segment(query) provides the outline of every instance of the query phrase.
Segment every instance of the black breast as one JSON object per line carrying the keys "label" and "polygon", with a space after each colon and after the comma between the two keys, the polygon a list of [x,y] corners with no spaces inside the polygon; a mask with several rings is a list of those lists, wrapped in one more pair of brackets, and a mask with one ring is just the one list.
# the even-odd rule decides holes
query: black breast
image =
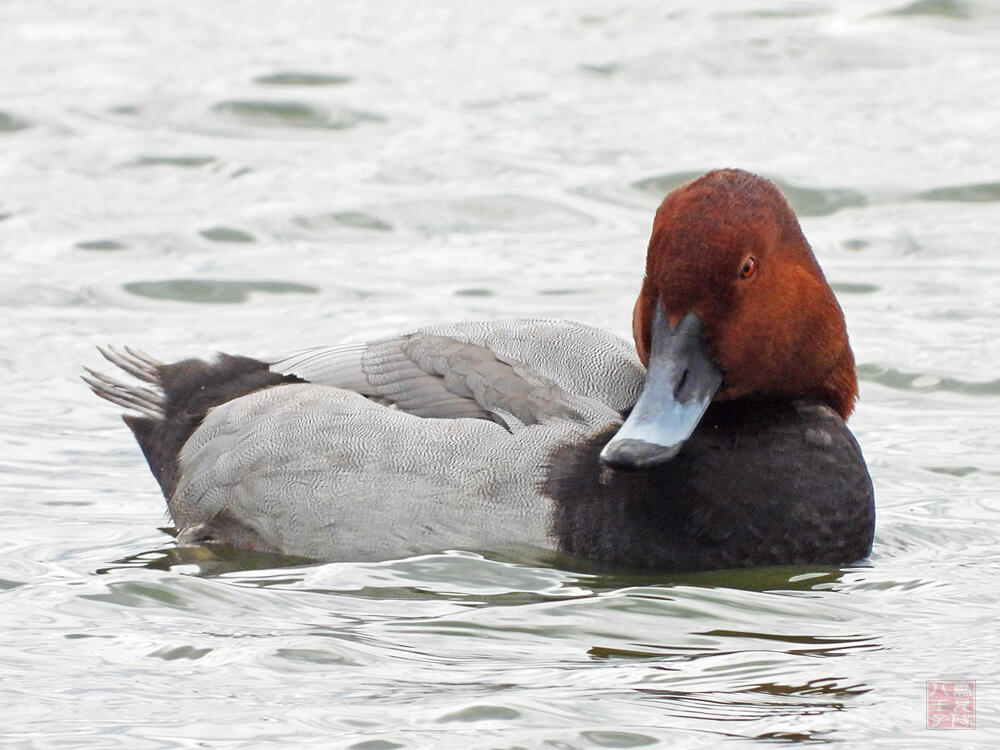
{"label": "black breast", "polygon": [[603,467],[597,457],[613,433],[599,434],[586,443],[560,445],[551,455],[551,468],[543,491],[556,502],[553,528],[562,552],[627,567],[679,571],[794,564],[849,564],[869,555],[874,531],[874,503],[871,479],[856,441],[839,416],[824,407],[804,403],[714,403],[680,453],[666,465],[642,472],[620,472]]}

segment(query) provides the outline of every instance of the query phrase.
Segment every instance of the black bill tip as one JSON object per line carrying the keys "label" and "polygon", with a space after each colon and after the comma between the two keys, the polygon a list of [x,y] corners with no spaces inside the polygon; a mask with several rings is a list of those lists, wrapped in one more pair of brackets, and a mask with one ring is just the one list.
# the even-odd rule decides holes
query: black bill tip
{"label": "black bill tip", "polygon": [[609,444],[601,454],[600,459],[603,464],[617,470],[628,471],[638,471],[661,465],[671,460],[680,451],[682,444],[665,446],[639,439],[621,439]]}

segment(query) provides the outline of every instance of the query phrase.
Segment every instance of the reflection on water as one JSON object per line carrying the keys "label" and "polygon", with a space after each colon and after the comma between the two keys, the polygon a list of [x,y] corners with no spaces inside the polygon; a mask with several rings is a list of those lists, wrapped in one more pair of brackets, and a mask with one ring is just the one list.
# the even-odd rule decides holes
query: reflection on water
{"label": "reflection on water", "polygon": [[[221,545],[192,545],[170,546],[126,556],[96,570],[97,574],[106,575],[120,569],[139,568],[162,571],[173,571],[210,577],[231,573],[265,569],[269,570],[315,563],[311,560],[285,555],[266,553],[250,553]],[[164,530],[176,536],[176,530],[169,528]]]}
{"label": "reflection on water", "polygon": [[[923,681],[951,677],[990,682],[997,649],[1000,504],[998,226],[1000,123],[993,100],[1000,12],[989,0],[888,0],[636,3],[342,4],[304,0],[293,8],[254,0],[194,6],[83,0],[76,4],[7,3],[0,28],[4,54],[2,111],[0,426],[0,709],[6,737],[27,747],[251,747],[438,748],[745,747],[779,743],[918,746],[949,742],[924,728]],[[861,375],[862,397],[852,423],[877,485],[878,525],[872,558],[856,568],[775,568],[679,575],[635,575],[532,549],[450,552],[382,563],[329,564],[208,547],[177,547],[159,532],[164,502],[116,411],[93,398],[76,376],[104,342],[136,345],[168,360],[223,350],[255,356],[384,334],[442,320],[524,317],[576,318],[627,335],[653,211],[665,192],[709,168],[740,165],[772,177],[788,196],[844,308]],[[977,730],[961,733],[961,747],[995,748],[1000,731],[985,706]]]}

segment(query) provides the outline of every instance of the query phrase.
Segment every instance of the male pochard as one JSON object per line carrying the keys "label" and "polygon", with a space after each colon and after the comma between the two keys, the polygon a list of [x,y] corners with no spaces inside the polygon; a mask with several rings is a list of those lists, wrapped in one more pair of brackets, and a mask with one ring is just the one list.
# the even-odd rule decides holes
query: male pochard
{"label": "male pochard", "polygon": [[857,381],[842,312],[787,202],[771,182],[740,170],[716,170],[668,194],[656,212],[643,282],[633,315],[634,346],[609,333],[570,321],[520,320],[441,325],[367,343],[322,347],[267,361],[222,354],[212,363],[192,359],[165,365],[133,349],[104,349],[107,359],[152,387],[126,385],[91,370],[85,378],[98,395],[137,413],[125,416],[165,496],[181,543],[211,542],[325,560],[374,560],[455,548],[481,550],[535,547],[627,567],[677,571],[782,564],[849,564],[869,555],[874,529],[873,487],[859,448],[845,424],[857,396]]}

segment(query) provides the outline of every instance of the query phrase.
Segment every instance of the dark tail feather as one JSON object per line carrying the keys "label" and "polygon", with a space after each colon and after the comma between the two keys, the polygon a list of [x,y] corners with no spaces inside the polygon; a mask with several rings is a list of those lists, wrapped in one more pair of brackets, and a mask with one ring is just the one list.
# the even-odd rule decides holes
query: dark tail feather
{"label": "dark tail feather", "polygon": [[220,354],[214,362],[192,359],[170,364],[163,364],[141,352],[127,347],[121,351],[110,346],[98,349],[107,360],[134,377],[150,384],[153,388],[123,383],[87,367],[83,379],[97,396],[142,415],[127,414],[122,417],[132,431],[165,497],[169,499],[176,488],[180,473],[178,458],[181,449],[212,408],[261,389],[292,382],[303,382],[300,378],[271,372],[267,363],[245,357]]}
{"label": "dark tail feather", "polygon": [[169,499],[176,487],[179,477],[179,469],[177,458],[179,447],[175,450],[171,440],[164,440],[164,421],[125,414],[121,417],[133,433],[145,458],[165,497]]}

